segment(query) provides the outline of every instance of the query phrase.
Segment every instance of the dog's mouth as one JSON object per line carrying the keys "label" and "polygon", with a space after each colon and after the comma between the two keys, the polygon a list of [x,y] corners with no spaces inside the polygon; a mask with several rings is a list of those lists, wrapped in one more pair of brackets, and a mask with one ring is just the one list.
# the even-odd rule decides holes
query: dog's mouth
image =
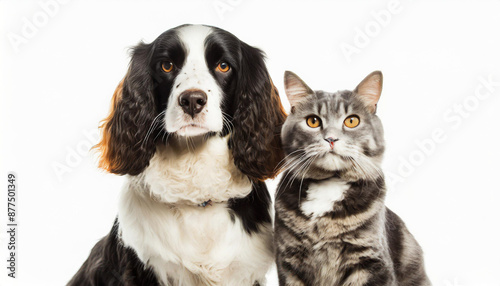
{"label": "dog's mouth", "polygon": [[188,124],[184,125],[175,132],[180,136],[184,136],[188,137],[202,135],[208,133],[210,130],[206,127],[202,125],[198,124],[190,123],[192,124]]}

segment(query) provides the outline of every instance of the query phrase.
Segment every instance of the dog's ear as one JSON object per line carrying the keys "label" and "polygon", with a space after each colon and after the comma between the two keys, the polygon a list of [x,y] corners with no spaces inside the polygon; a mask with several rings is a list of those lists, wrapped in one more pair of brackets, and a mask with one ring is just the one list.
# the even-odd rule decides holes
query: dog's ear
{"label": "dog's ear", "polygon": [[146,140],[155,136],[146,136],[157,114],[155,106],[154,90],[150,67],[151,45],[141,43],[133,49],[132,56],[128,72],[115,91],[109,116],[103,121],[100,127],[102,136],[101,140],[95,147],[100,153],[99,167],[112,173],[122,175],[126,174],[136,175],[142,172],[148,165],[151,158],[155,151],[155,145],[154,140]]}
{"label": "dog's ear", "polygon": [[280,135],[281,128],[286,118],[286,114],[281,104],[277,89],[273,84],[265,65],[263,53],[259,50],[241,42],[240,67],[237,74],[236,103],[237,107],[233,119],[234,128],[229,142],[235,164],[241,171],[252,179],[262,181],[266,179],[275,177],[279,171],[277,167],[283,156]]}

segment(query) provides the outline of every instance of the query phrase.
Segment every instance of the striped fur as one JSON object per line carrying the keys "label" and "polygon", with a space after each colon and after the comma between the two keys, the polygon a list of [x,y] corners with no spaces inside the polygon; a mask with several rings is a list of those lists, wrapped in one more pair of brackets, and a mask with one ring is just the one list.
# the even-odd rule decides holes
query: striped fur
{"label": "striped fur", "polygon": [[[384,205],[386,188],[380,164],[385,146],[382,125],[375,112],[382,85],[382,73],[376,72],[370,75],[353,91],[344,91],[333,93],[312,90],[294,74],[286,73],[285,88],[292,104],[292,111],[284,125],[282,132],[282,139],[287,156],[286,169],[276,195],[275,212],[275,244],[280,285],[330,285],[337,286],[372,285],[377,286],[390,285],[417,286],[430,284],[424,269],[422,250],[401,219]],[[343,121],[353,115],[360,117],[360,125],[349,129]],[[312,115],[320,118],[321,126],[312,128],[303,122]]]}

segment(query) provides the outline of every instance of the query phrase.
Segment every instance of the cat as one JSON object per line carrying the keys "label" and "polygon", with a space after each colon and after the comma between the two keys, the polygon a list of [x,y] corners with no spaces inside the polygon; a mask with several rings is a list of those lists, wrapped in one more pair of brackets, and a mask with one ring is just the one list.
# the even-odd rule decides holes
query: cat
{"label": "cat", "polygon": [[422,250],[401,219],[384,205],[386,189],[381,163],[385,147],[382,124],[376,114],[377,104],[381,94],[383,78],[381,71],[372,72],[352,91],[346,90],[333,93],[312,90],[294,73],[287,71],[285,75],[285,91],[291,105],[291,111],[281,130],[282,143],[287,156],[283,167],[285,171],[277,189],[275,201],[275,238],[276,260],[280,285],[331,285],[335,286],[350,285],[372,285],[376,286],[391,285],[412,286],[431,285],[424,268]]}

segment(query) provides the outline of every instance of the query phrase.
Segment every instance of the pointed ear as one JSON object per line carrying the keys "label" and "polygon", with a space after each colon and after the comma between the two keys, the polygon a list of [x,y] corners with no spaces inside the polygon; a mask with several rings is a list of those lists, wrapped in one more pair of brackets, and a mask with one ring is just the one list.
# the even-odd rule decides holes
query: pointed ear
{"label": "pointed ear", "polygon": [[381,71],[375,71],[371,73],[356,87],[354,91],[365,104],[370,112],[373,114],[376,112],[377,104],[381,95],[382,88],[383,84],[383,76]]}
{"label": "pointed ear", "polygon": [[292,108],[292,109],[306,99],[310,95],[314,94],[314,91],[299,77],[294,73],[290,71],[285,71],[284,78],[285,92]]}

